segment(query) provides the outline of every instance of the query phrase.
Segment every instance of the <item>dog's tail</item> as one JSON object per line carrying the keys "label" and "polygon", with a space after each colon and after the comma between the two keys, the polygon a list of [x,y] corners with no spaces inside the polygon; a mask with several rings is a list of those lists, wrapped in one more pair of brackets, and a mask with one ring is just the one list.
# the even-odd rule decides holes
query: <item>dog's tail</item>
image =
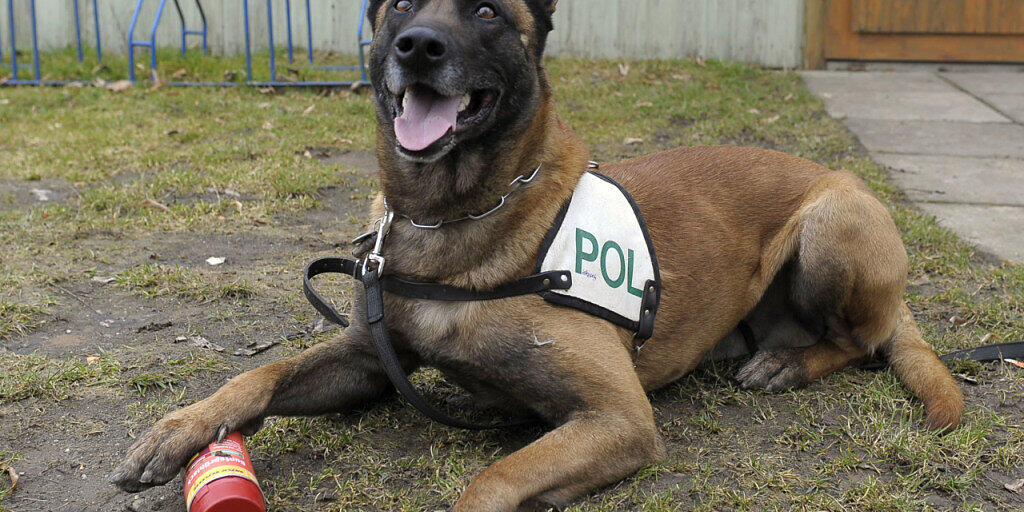
{"label": "dog's tail", "polygon": [[923,338],[909,308],[904,303],[901,307],[900,319],[888,345],[889,361],[896,374],[910,391],[923,402],[926,413],[925,425],[930,429],[947,432],[956,427],[960,421],[964,406],[962,393],[949,370]]}

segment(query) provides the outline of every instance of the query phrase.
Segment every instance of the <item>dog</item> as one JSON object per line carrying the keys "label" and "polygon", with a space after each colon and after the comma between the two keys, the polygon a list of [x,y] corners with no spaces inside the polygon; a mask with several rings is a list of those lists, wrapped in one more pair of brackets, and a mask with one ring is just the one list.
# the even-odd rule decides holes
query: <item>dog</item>
{"label": "dog", "polygon": [[[563,505],[588,492],[618,481],[665,455],[647,392],[674,382],[713,354],[729,352],[740,338],[732,334],[744,320],[755,334],[756,351],[736,375],[744,387],[776,391],[800,386],[878,354],[885,355],[905,386],[924,404],[926,428],[946,431],[956,426],[962,415],[963,397],[951,374],[924,340],[903,298],[908,256],[888,211],[856,176],[774,151],[736,147],[690,147],[600,166],[600,172],[618,182],[638,203],[657,252],[663,287],[653,335],[637,354],[634,332],[582,311],[552,304],[535,294],[484,302],[439,302],[384,294],[389,330],[405,371],[432,365],[483,403],[538,417],[554,429],[479,473],[454,505],[454,511],[506,511]],[[542,59],[557,0],[373,0],[367,8],[375,36],[368,55],[378,126],[381,195],[371,205],[374,219],[389,209],[397,214],[383,250],[389,275],[477,290],[489,290],[532,273],[543,239],[589,165],[587,148],[555,113],[553,95]],[[134,491],[171,481],[194,452],[232,431],[254,432],[268,415],[319,415],[361,406],[386,396],[392,388],[370,344],[364,299],[357,297],[350,326],[335,338],[288,359],[238,375],[207,399],[165,416],[135,442],[110,479],[123,490]],[[540,166],[532,180],[508,194],[509,182]],[[492,210],[486,219],[442,222]]]}

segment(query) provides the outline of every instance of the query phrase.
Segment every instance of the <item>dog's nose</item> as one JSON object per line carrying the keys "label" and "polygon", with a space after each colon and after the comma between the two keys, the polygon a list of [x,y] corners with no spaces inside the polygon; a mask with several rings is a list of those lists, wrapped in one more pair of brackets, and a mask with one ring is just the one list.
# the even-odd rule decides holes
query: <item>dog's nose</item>
{"label": "dog's nose", "polygon": [[416,67],[427,67],[436,65],[444,61],[448,52],[448,46],[445,36],[438,31],[427,27],[420,26],[411,28],[405,31],[396,39],[395,46],[396,56],[401,64]]}

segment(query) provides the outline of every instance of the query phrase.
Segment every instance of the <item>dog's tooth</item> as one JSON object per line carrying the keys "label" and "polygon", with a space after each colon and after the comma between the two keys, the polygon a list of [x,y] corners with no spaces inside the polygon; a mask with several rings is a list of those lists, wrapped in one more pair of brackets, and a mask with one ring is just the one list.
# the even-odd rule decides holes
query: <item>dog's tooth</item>
{"label": "dog's tooth", "polygon": [[459,108],[459,112],[461,112],[465,110],[469,105],[471,100],[471,96],[469,94],[465,94],[467,95],[464,95],[460,103]]}
{"label": "dog's tooth", "polygon": [[409,94],[407,93],[403,95],[402,100],[402,105],[403,111],[407,108],[409,100]]}

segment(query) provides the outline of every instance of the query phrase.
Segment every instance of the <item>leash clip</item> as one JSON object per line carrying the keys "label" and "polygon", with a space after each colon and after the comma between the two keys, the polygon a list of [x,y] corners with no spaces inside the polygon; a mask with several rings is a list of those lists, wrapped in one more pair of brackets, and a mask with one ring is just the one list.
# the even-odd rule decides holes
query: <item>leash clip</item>
{"label": "leash clip", "polygon": [[375,222],[376,239],[372,250],[363,261],[362,267],[362,271],[365,275],[369,267],[369,263],[373,262],[377,264],[376,269],[378,275],[382,275],[386,260],[381,253],[384,240],[390,231],[391,226],[394,219],[394,213],[385,201],[385,215]]}

